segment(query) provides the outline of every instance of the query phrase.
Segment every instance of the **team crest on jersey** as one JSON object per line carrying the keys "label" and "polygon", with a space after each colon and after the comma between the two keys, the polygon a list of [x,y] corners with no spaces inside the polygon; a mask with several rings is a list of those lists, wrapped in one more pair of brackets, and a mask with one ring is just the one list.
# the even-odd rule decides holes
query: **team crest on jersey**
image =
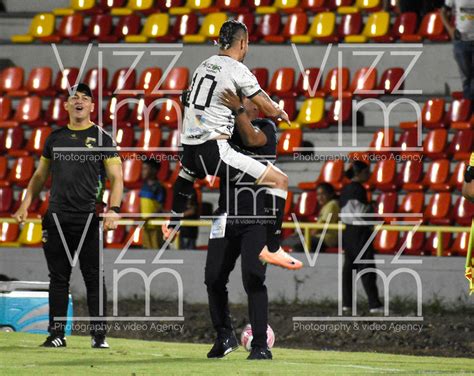
{"label": "team crest on jersey", "polygon": [[96,143],[96,138],[91,137],[87,137],[85,141],[85,146],[89,148],[93,148],[94,147],[93,143]]}

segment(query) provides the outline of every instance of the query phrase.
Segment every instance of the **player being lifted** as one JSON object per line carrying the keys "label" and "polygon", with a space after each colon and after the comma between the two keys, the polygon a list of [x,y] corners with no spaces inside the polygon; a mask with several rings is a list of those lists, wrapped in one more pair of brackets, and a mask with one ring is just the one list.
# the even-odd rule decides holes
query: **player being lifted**
{"label": "player being lifted", "polygon": [[[245,24],[234,20],[224,22],[219,34],[220,54],[212,56],[200,64],[194,72],[190,89],[184,101],[185,106],[182,136],[181,140],[183,148],[180,173],[175,185],[173,203],[173,213],[178,214],[183,212],[187,198],[192,194],[194,180],[203,178],[207,175],[214,175],[229,181],[253,182],[259,185],[267,186],[275,201],[275,230],[259,256],[262,261],[281,266],[290,269],[299,269],[302,265],[282,250],[279,242],[282,220],[288,188],[288,176],[271,164],[263,164],[238,151],[228,142],[233,133],[235,120],[250,122],[243,107],[234,112],[221,102],[221,96],[228,88],[234,93],[239,93],[252,101],[265,115],[283,120],[289,123],[288,115],[261,89],[255,77],[243,63],[248,50],[248,33]],[[170,236],[173,228],[179,223],[179,217],[174,217],[169,224],[162,226],[165,239]]]}

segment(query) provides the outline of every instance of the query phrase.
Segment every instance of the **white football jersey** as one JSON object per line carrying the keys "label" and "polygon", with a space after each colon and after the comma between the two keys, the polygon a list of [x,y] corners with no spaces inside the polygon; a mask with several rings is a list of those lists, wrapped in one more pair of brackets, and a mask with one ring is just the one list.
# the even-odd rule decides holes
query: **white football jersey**
{"label": "white football jersey", "polygon": [[227,56],[215,55],[202,62],[194,72],[188,99],[189,104],[184,111],[182,143],[191,145],[201,144],[220,135],[232,135],[234,127],[234,117],[230,109],[220,103],[220,94],[226,89],[231,89],[235,94],[239,89],[244,96],[251,98],[261,90],[256,78],[244,64]]}

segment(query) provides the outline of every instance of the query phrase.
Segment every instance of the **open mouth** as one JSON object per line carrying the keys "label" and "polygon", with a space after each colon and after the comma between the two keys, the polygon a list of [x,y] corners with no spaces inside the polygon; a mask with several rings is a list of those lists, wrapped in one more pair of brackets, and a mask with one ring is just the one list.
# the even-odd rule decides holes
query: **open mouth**
{"label": "open mouth", "polygon": [[81,105],[76,105],[75,108],[76,111],[82,111],[83,110],[83,106]]}

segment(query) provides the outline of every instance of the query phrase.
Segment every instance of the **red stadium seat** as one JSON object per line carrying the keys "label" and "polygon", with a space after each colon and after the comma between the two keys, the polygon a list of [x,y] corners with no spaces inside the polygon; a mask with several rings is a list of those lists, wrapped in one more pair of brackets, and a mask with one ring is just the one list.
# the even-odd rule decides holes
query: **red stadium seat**
{"label": "red stadium seat", "polygon": [[33,174],[35,166],[34,158],[30,156],[22,157],[15,160],[14,164],[10,171],[8,176],[8,180],[12,183],[17,185],[21,187],[26,187],[30,179]]}
{"label": "red stadium seat", "polygon": [[[293,93],[294,96],[301,96],[310,97],[315,94],[319,90],[321,90],[322,75],[319,68],[307,68],[304,72],[299,74],[298,80]],[[318,80],[318,86],[315,85]]]}
{"label": "red stadium seat", "polygon": [[159,10],[164,13],[168,13],[171,8],[175,7],[179,7],[183,6],[184,0],[168,0],[166,1],[156,1],[155,7]]}
{"label": "red stadium seat", "polygon": [[134,104],[130,115],[124,125],[130,127],[138,126],[141,128],[146,128],[146,123],[148,120],[148,127],[155,127],[160,125],[153,120],[157,117],[158,104],[155,106],[151,106],[152,101],[153,103],[153,98],[140,98],[138,103]]}
{"label": "red stadium seat", "polygon": [[[21,127],[12,128],[4,129],[0,137],[0,153],[9,152],[15,150],[21,150],[23,145],[24,139],[24,132]],[[0,176],[0,180],[4,178]]]}
{"label": "red stadium seat", "polygon": [[55,124],[59,126],[65,126],[69,121],[69,115],[64,107],[64,103],[67,98],[61,97],[55,97],[57,98],[52,98],[45,113],[44,118],[48,125],[52,125]]}
{"label": "red stadium seat", "polygon": [[352,98],[342,98],[342,100],[336,99],[332,102],[326,116],[325,122],[329,125],[338,124],[340,120],[343,124],[349,124],[351,119],[352,111]]}
{"label": "red stadium seat", "polygon": [[121,207],[121,213],[140,213],[140,203],[139,190],[137,189],[132,189],[127,192],[124,196]]}
{"label": "red stadium seat", "polygon": [[275,71],[269,86],[267,89],[269,95],[275,95],[279,97],[291,96],[293,89],[295,74],[294,69],[286,67],[284,68],[280,68]]}
{"label": "red stadium seat", "polygon": [[3,246],[5,246],[5,244],[16,242],[17,239],[19,234],[19,225],[16,223],[8,223],[4,222],[6,223],[2,223],[0,234],[0,244],[4,243]]}
{"label": "red stadium seat", "polygon": [[65,68],[61,71],[58,71],[56,78],[53,85],[50,89],[46,91],[45,95],[50,96],[54,96],[57,94],[66,95],[68,88],[68,82],[70,87],[75,86],[78,77],[79,73],[79,69],[75,67],[71,67],[69,68]]}
{"label": "red stadium seat", "polygon": [[114,29],[113,33],[109,35],[98,38],[98,42],[110,43],[114,43],[124,39],[129,35],[136,35],[140,33],[141,27],[141,17],[137,14],[131,14],[120,17],[118,22]]}
{"label": "red stadium seat", "polygon": [[267,68],[253,68],[251,71],[255,76],[261,88],[266,91],[267,90],[269,73]]}
{"label": "red stadium seat", "polygon": [[293,36],[302,35],[306,32],[308,25],[308,18],[306,13],[295,13],[290,15],[289,14],[287,21],[284,26],[282,32],[278,35],[269,35],[263,38],[267,43],[283,43]]}
{"label": "red stadium seat", "polygon": [[346,36],[353,35],[357,35],[361,34],[363,24],[362,19],[361,13],[353,13],[351,14],[344,14],[338,26],[337,32],[340,40],[343,40]]}
{"label": "red stadium seat", "polygon": [[12,113],[12,107],[11,98],[10,98],[6,96],[1,97],[0,95],[0,121],[6,121],[10,120]]}
{"label": "red stadium seat", "polygon": [[196,13],[190,13],[177,16],[176,20],[172,28],[167,35],[155,38],[156,42],[174,42],[182,39],[183,36],[188,35],[192,35],[197,34],[199,25],[198,17]]}
{"label": "red stadium seat", "polygon": [[212,5],[208,8],[200,9],[200,12],[204,14],[219,12],[226,12],[239,13],[243,10],[245,10],[242,6],[242,0],[216,0],[213,5]]}
{"label": "red stadium seat", "polygon": [[139,188],[141,185],[142,161],[137,158],[130,158],[132,159],[127,159],[123,162],[122,166],[123,170],[123,179],[125,187],[131,189],[135,188]]}
{"label": "red stadium seat", "polygon": [[236,20],[245,24],[247,28],[249,37],[249,40],[254,41],[254,36],[256,28],[255,20],[255,16],[254,13],[239,13],[235,18]]}
{"label": "red stadium seat", "polygon": [[280,136],[277,146],[277,155],[291,155],[295,148],[301,147],[303,139],[301,129],[291,129],[283,132]]}
{"label": "red stadium seat", "polygon": [[[379,83],[376,89],[384,92],[381,94],[393,94],[395,90],[400,91],[404,89],[404,81],[401,81],[402,77],[404,73],[404,69],[399,67],[389,68],[383,72]],[[397,89],[397,87],[400,83],[400,85]]]}
{"label": "red stadium seat", "polygon": [[430,200],[424,212],[423,217],[424,220],[434,225],[449,225],[452,223],[451,206],[451,194],[448,192],[438,192],[433,195]]}
{"label": "red stadium seat", "polygon": [[391,149],[394,145],[394,141],[395,133],[393,128],[389,128],[386,133],[385,129],[380,129],[376,131],[373,135],[372,142],[371,140],[370,146],[371,150],[370,150],[369,154],[385,155],[388,157],[391,153]]}
{"label": "red stadium seat", "polygon": [[401,187],[404,190],[406,190],[406,184],[416,184],[421,182],[423,174],[423,165],[422,161],[409,159],[402,166],[402,168],[398,174],[396,179],[396,183],[397,187]]}
{"label": "red stadium seat", "polygon": [[180,102],[172,99],[166,99],[161,108],[156,119],[158,126],[163,127],[161,126],[166,126],[170,128],[176,128],[180,122],[182,109],[181,108]]}
{"label": "red stadium seat", "polygon": [[329,7],[325,5],[329,2],[326,0],[300,0],[300,2],[297,8],[295,8],[295,11],[305,11],[314,14],[329,10]]}
{"label": "red stadium seat", "polygon": [[47,124],[42,120],[40,119],[41,113],[41,98],[37,96],[32,96],[28,97],[22,98],[16,110],[13,120],[0,122],[0,127],[6,127],[6,128],[19,126],[21,124],[25,124],[33,127],[36,126],[44,126]]}
{"label": "red stadium seat", "polygon": [[161,68],[152,67],[147,69],[143,70],[140,76],[137,84],[136,89],[146,96],[152,96],[152,92],[160,88],[156,87],[162,76],[162,72]]}
{"label": "red stadium seat", "polygon": [[92,16],[85,31],[81,34],[70,38],[72,42],[89,42],[95,40],[101,41],[107,39],[112,35],[113,27],[113,20],[111,14],[97,14]]}
{"label": "red stadium seat", "polygon": [[399,233],[396,231],[391,231],[380,229],[375,237],[373,245],[374,249],[377,253],[384,254],[392,254],[398,251],[397,245],[398,243]]}
{"label": "red stadium seat", "polygon": [[272,5],[273,1],[274,0],[247,0],[247,4],[246,5],[252,12],[258,7],[267,7]]}
{"label": "red stadium seat", "polygon": [[400,242],[398,246],[398,250],[402,249],[403,246],[404,248],[402,251],[402,256],[409,255],[413,255],[418,256],[426,254],[424,250],[425,237],[424,233],[420,232],[416,232],[410,231],[412,232],[407,232],[401,237]]}
{"label": "red stadium seat", "polygon": [[157,148],[160,146],[162,137],[161,130],[157,128],[152,128],[143,131],[140,136],[136,145],[135,146],[146,152],[153,148]]}
{"label": "red stadium seat", "polygon": [[25,87],[18,90],[10,91],[8,94],[15,97],[24,97],[28,95],[35,94],[41,95],[46,93],[51,86],[52,76],[52,72],[51,68],[47,67],[39,67],[37,68],[33,68],[30,73],[27,81]]}
{"label": "red stadium seat", "polygon": [[118,225],[116,229],[109,231],[105,232],[104,237],[105,248],[118,249],[123,249],[124,245],[125,233],[126,229],[124,225]]}
{"label": "red stadium seat", "polygon": [[281,17],[279,13],[273,13],[271,14],[266,14],[262,16],[260,21],[257,27],[256,33],[249,40],[252,42],[262,39],[269,36],[277,36],[280,34],[281,22]]}
{"label": "red stadium seat", "polygon": [[398,209],[398,213],[409,214],[417,214],[421,216],[407,216],[404,220],[411,221],[416,221],[422,219],[422,216],[424,204],[424,193],[418,191],[416,192],[410,192],[406,194],[403,198],[401,203]]}
{"label": "red stadium seat", "polygon": [[113,8],[124,7],[127,1],[128,0],[98,0],[98,2],[97,7],[102,11],[100,12],[108,13]]}
{"label": "red stadium seat", "polygon": [[39,156],[41,155],[44,148],[45,141],[52,131],[52,127],[40,127],[34,129],[31,134],[25,147],[26,151]]}
{"label": "red stadium seat", "polygon": [[313,216],[317,213],[318,208],[318,204],[316,196],[316,190],[306,191],[301,193],[294,207],[294,213],[298,219],[306,220]]}
{"label": "red stadium seat", "polygon": [[413,151],[413,148],[419,149],[421,147],[417,144],[419,143],[417,129],[405,129],[399,138],[395,145],[397,148],[401,149],[400,154],[404,156],[414,155],[418,155],[420,153],[417,151]]}
{"label": "red stadium seat", "polygon": [[63,17],[59,26],[56,32],[49,36],[41,37],[40,40],[47,43],[58,43],[65,39],[71,39],[80,35],[82,31],[83,27],[83,15],[80,13],[76,13],[71,15],[67,15]]}
{"label": "red stadium seat", "polygon": [[175,95],[179,95],[180,91],[184,90],[188,88],[189,75],[189,71],[187,67],[176,67],[171,69],[167,76],[166,76],[161,88],[164,92],[169,91],[174,91],[167,94],[172,96]]}
{"label": "red stadium seat", "polygon": [[409,191],[417,191],[423,190],[428,188],[432,189],[434,185],[435,186],[439,184],[446,184],[448,180],[449,174],[450,165],[450,161],[445,159],[442,159],[431,162],[425,175],[422,181],[420,182],[407,183],[403,185],[403,189]]}
{"label": "red stadium seat", "polygon": [[472,150],[474,135],[473,130],[467,129],[462,129],[457,131],[448,146],[447,151],[448,158],[454,158],[454,160],[465,160],[469,159]]}
{"label": "red stadium seat", "polygon": [[469,123],[471,115],[471,101],[467,99],[462,98],[460,99],[453,99],[450,106],[446,116],[445,122],[451,125],[452,128],[459,129],[471,129],[471,125]]}
{"label": "red stadium seat", "polygon": [[20,90],[23,86],[24,74],[24,69],[21,67],[9,67],[4,69],[1,73],[0,80],[0,93],[8,93],[14,91]]}
{"label": "red stadium seat", "polygon": [[278,100],[278,104],[280,108],[284,110],[287,113],[290,120],[291,121],[295,120],[296,114],[296,99],[294,98],[282,98]]}
{"label": "red stadium seat", "polygon": [[446,156],[447,133],[447,129],[434,129],[429,132],[425,139],[423,143],[423,152],[425,156],[432,159],[445,158]]}
{"label": "red stadium seat", "polygon": [[121,91],[127,91],[135,89],[136,73],[135,69],[129,71],[130,68],[121,68],[115,72],[109,87],[103,92],[106,96],[126,94],[130,93],[121,93]]}
{"label": "red stadium seat", "polygon": [[125,126],[126,120],[128,113],[128,104],[124,102],[125,98],[121,97],[112,97],[107,105],[103,115],[103,123],[106,125],[112,124],[114,126]]}
{"label": "red stadium seat", "polygon": [[450,39],[445,29],[439,12],[435,11],[427,14],[424,16],[420,26],[417,34],[407,35],[403,35],[401,38],[402,41],[407,42],[421,42],[424,38],[433,41],[446,41]]}
{"label": "red stadium seat", "polygon": [[375,212],[384,218],[384,219],[388,224],[394,219],[391,215],[396,212],[398,199],[397,192],[392,191],[390,192],[382,192],[377,198],[375,205]]}
{"label": "red stadium seat", "polygon": [[349,82],[350,73],[348,67],[342,67],[341,69],[335,68],[331,69],[328,73],[326,77],[322,91],[318,91],[315,96],[322,96],[331,95],[335,98],[339,96],[339,91],[343,92],[347,90]]}
{"label": "red stadium seat", "polygon": [[375,68],[371,69],[370,67],[363,67],[356,71],[348,90],[342,95],[349,96],[355,95],[358,96],[362,96],[373,95],[372,91],[374,90],[377,83],[377,69]]}
{"label": "red stadium seat", "polygon": [[302,182],[298,184],[298,188],[305,190],[315,190],[319,184],[323,182],[330,183],[336,190],[340,190],[342,187],[342,183],[344,175],[344,163],[342,159],[337,159],[333,161],[326,161],[323,166],[317,179],[313,182]]}
{"label": "red stadium seat", "polygon": [[6,156],[4,156],[0,155],[0,182],[2,186],[9,185],[9,183],[4,181],[7,177],[8,169],[8,160]]}
{"label": "red stadium seat", "polygon": [[[437,254],[438,242],[438,234],[436,233],[431,233],[427,239],[424,245],[424,254],[427,255],[435,255]],[[443,251],[445,251],[449,250],[452,238],[452,234],[450,233],[442,233],[441,240],[442,247]]]}
{"label": "red stadium seat", "polygon": [[456,166],[448,182],[437,184],[433,184],[431,187],[432,190],[437,191],[449,191],[456,190],[461,191],[464,180],[464,174],[468,161],[460,161]]}
{"label": "red stadium seat", "polygon": [[472,219],[474,215],[474,203],[466,199],[461,195],[456,201],[454,205],[453,210],[454,221],[456,225],[463,226],[470,226],[472,222]]}
{"label": "red stadium seat", "polygon": [[366,184],[366,188],[371,189],[376,189],[384,191],[394,191],[396,188],[395,180],[396,176],[396,161],[393,159],[384,159],[377,162],[375,167],[372,172],[371,176],[369,180]]}
{"label": "red stadium seat", "polygon": [[101,79],[103,94],[104,95],[107,86],[108,78],[108,70],[102,67],[100,71],[99,68],[92,68],[88,70],[83,81],[82,82],[88,85],[92,92],[93,96],[97,98],[99,93],[99,87],[100,81],[99,77],[101,74],[102,78]]}
{"label": "red stadium seat", "polygon": [[119,128],[118,128],[115,135],[115,139],[117,144],[117,148],[118,150],[122,150],[124,148],[133,147],[135,143],[135,133],[133,128],[127,127],[129,128],[121,127]]}
{"label": "red stadium seat", "polygon": [[12,206],[13,202],[13,191],[11,187],[6,186],[4,187],[0,187],[0,215],[5,216],[9,216],[10,214],[10,210]]}
{"label": "red stadium seat", "polygon": [[374,42],[385,43],[390,43],[402,38],[405,35],[412,35],[416,33],[417,21],[417,14],[413,12],[406,12],[397,15],[390,32],[387,36],[373,38]]}
{"label": "red stadium seat", "polygon": [[450,249],[444,252],[444,255],[451,256],[457,256],[466,257],[468,251],[469,233],[465,232],[461,233],[458,233]]}
{"label": "red stadium seat", "polygon": [[[443,123],[445,102],[444,99],[438,98],[433,98],[435,99],[430,99],[424,104],[421,115],[421,121],[424,127],[431,129],[444,128],[445,124]],[[412,128],[416,128],[418,123],[416,122],[401,122],[400,127],[404,129]]]}
{"label": "red stadium seat", "polygon": [[130,246],[132,248],[142,248],[143,244],[143,229],[141,229],[137,226],[135,226],[130,229],[128,234],[125,239],[125,243],[132,239]]}

